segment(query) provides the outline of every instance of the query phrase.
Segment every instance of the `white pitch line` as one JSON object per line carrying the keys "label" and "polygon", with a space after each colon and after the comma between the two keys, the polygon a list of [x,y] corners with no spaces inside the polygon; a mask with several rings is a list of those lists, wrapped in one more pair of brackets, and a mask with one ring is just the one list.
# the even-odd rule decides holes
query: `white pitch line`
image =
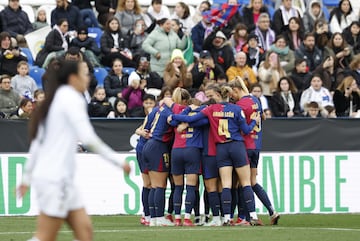
{"label": "white pitch line", "polygon": [[[185,228],[161,227],[153,228],[149,227],[141,229],[126,229],[104,230],[94,230],[94,233],[110,233],[133,232],[164,232],[181,230],[184,231],[208,231],[212,230],[217,231],[226,231],[233,230],[237,227],[203,227]],[[320,228],[298,227],[270,227],[268,228],[279,230],[287,230],[291,229],[298,230],[309,230],[332,231],[339,231],[356,232],[360,232],[360,229],[346,228]],[[29,232],[23,231],[25,232],[0,232],[0,235],[23,234],[33,234],[33,231]],[[72,230],[63,230],[59,233],[72,233]],[[249,230],[255,227],[238,227],[238,229],[247,229]],[[258,230],[262,228],[258,227]]]}

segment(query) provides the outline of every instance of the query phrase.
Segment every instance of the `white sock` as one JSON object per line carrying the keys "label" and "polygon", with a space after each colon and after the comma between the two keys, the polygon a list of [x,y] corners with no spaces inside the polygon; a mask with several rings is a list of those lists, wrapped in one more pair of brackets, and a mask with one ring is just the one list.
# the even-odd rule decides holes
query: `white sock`
{"label": "white sock", "polygon": [[212,220],[217,222],[220,221],[220,216],[213,216],[213,219]]}
{"label": "white sock", "polygon": [[176,214],[175,217],[175,219],[181,219],[181,215]]}
{"label": "white sock", "polygon": [[32,237],[32,238],[27,241],[41,241],[41,240],[35,237]]}
{"label": "white sock", "polygon": [[256,219],[257,221],[258,217],[256,212],[250,212],[250,216],[252,219]]}
{"label": "white sock", "polygon": [[191,218],[191,214],[187,213],[185,213],[184,218],[186,219],[190,219]]}
{"label": "white sock", "polygon": [[230,221],[230,214],[225,214],[224,217],[224,222]]}

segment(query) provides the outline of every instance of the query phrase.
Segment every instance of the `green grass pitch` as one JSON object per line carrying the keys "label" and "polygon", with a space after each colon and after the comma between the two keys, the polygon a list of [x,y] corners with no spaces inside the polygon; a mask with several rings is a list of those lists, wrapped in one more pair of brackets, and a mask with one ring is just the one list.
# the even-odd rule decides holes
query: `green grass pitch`
{"label": "green grass pitch", "polygon": [[[360,214],[300,214],[298,215],[282,215],[278,226],[248,227],[146,227],[139,225],[139,216],[92,216],[94,231],[94,240],[101,241],[134,240],[159,241],[182,240],[187,241],[192,240],[196,241],[201,240],[211,241],[234,240],[269,241],[273,240],[314,241],[360,241]],[[35,217],[0,217],[0,241],[24,241],[31,237],[35,227]],[[58,237],[58,241],[71,241],[73,240],[71,231],[64,225]],[[265,224],[269,224],[268,216],[260,216]]]}

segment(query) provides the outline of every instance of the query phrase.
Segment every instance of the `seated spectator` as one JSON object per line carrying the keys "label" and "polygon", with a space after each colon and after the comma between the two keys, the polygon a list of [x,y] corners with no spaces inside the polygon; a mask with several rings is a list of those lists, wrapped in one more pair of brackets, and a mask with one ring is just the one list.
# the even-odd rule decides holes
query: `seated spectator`
{"label": "seated spectator", "polygon": [[200,21],[192,28],[191,33],[191,37],[193,44],[193,48],[194,54],[197,58],[203,49],[204,38],[205,40],[213,31],[215,26],[213,22],[212,24],[207,18],[202,18],[202,20]]}
{"label": "seated spectator", "polygon": [[68,50],[69,40],[69,35],[67,34],[69,25],[68,26],[68,21],[65,19],[60,19],[54,27],[52,31],[50,31],[46,37],[44,46],[37,55],[35,61],[36,65],[40,66],[44,68],[48,65],[51,60],[51,59],[56,58],[62,55]]}
{"label": "seated spectator", "polygon": [[322,116],[321,111],[321,107],[318,102],[314,101],[312,101],[308,103],[307,102],[306,107],[304,112],[304,116],[310,118],[321,118]]}
{"label": "seated spectator", "polygon": [[171,98],[172,97],[173,89],[169,88],[171,87],[165,86],[161,89],[160,95],[158,97],[158,101],[159,101],[167,97],[167,98]]}
{"label": "seated spectator", "polygon": [[105,26],[107,21],[112,17],[114,16],[116,11],[118,0],[95,0],[95,7],[98,14],[97,18],[99,23],[103,26]]}
{"label": "seated spectator", "polygon": [[270,15],[267,7],[263,2],[262,0],[251,0],[249,6],[242,8],[243,13],[243,17],[244,25],[246,25],[249,33],[250,33],[255,30],[256,26],[258,22],[259,17],[262,13],[266,13],[269,15]]}
{"label": "seated spectator", "polygon": [[93,0],[72,0],[72,3],[73,5],[78,7],[81,15],[83,24],[84,24],[88,27],[99,27],[99,25],[92,7],[91,3],[89,3]]}
{"label": "seated spectator", "polygon": [[231,45],[233,49],[233,52],[236,53],[240,52],[243,47],[247,42],[248,38],[247,26],[241,23],[240,23],[235,27],[234,32],[230,39]]}
{"label": "seated spectator", "polygon": [[314,29],[314,25],[316,21],[316,20],[321,19],[325,20],[325,16],[322,10],[323,7],[322,0],[311,0],[307,6],[305,13],[304,11],[303,20],[304,28],[305,32],[312,32]]}
{"label": "seated spectator", "polygon": [[231,66],[233,65],[234,61],[234,55],[231,47],[229,44],[225,35],[222,31],[215,31],[209,35],[205,40],[203,48],[204,50],[208,50],[211,54],[213,59],[222,67],[224,73]]}
{"label": "seated spectator", "polygon": [[351,76],[349,76],[343,79],[343,80],[337,88],[334,93],[333,100],[336,112],[336,116],[339,117],[353,117],[357,116],[357,114],[360,108],[360,95],[358,85],[356,84],[356,80]]}
{"label": "seated spectator", "polygon": [[0,35],[0,75],[8,75],[13,76],[17,74],[17,64],[21,61],[27,61],[27,58],[23,55],[21,54],[21,50],[15,45],[12,43],[10,34],[6,32],[1,32]]}
{"label": "seated spectator", "polygon": [[337,118],[336,111],[334,107],[335,106],[328,106],[330,105],[324,107],[324,108],[328,114],[327,114],[326,118]]}
{"label": "seated spectator", "polygon": [[148,10],[147,10],[149,14],[157,20],[159,20],[163,18],[170,18],[170,13],[168,9],[164,7],[163,8],[162,0],[152,0],[151,2],[151,6],[149,6]]}
{"label": "seated spectator", "polygon": [[8,75],[2,75],[0,78],[0,112],[4,113],[7,116],[11,113],[17,110],[18,107],[20,103],[21,98],[20,95],[11,88],[11,77]]}
{"label": "seated spectator", "polygon": [[51,27],[53,27],[59,23],[61,19],[66,19],[68,24],[68,30],[71,31],[75,31],[78,27],[83,25],[83,23],[81,15],[79,9],[74,4],[69,2],[66,0],[56,0],[56,8],[52,10],[51,15]]}
{"label": "seated spectator", "polygon": [[312,33],[306,33],[304,37],[304,39],[300,46],[295,52],[295,57],[301,59],[306,59],[307,65],[308,66],[310,71],[314,71],[317,66],[321,64],[323,57],[322,51],[315,46],[315,35]]}
{"label": "seated spectator", "polygon": [[297,94],[297,90],[292,80],[288,77],[283,77],[279,80],[276,91],[272,97],[270,106],[274,117],[283,117],[290,118],[295,117],[300,115],[299,95]]}
{"label": "seated spectator", "polygon": [[358,54],[359,55],[355,55],[352,61],[349,66],[350,67],[349,74],[350,75],[355,79],[358,86],[360,86],[360,55]]}
{"label": "seated spectator", "polygon": [[343,32],[343,36],[347,43],[351,46],[352,46],[353,53],[356,55],[356,54],[360,53],[360,22],[358,21],[353,21],[350,25],[350,26],[346,28]]}
{"label": "seated spectator", "polygon": [[33,111],[33,105],[32,100],[27,98],[23,98],[20,102],[19,107],[17,110],[11,113],[10,112],[9,119],[30,119],[32,111]]}
{"label": "seated spectator", "polygon": [[8,6],[5,7],[3,11],[1,11],[1,15],[2,31],[8,32],[12,37],[16,39],[20,47],[27,47],[26,40],[24,36],[34,30],[27,14],[21,9],[20,5],[19,0],[8,0]]}
{"label": "seated spectator", "polygon": [[129,85],[131,81],[131,80],[135,78],[140,78],[140,80],[142,80],[146,81],[145,91],[146,93],[154,95],[156,97],[160,94],[162,86],[163,86],[163,81],[161,77],[155,72],[151,71],[148,57],[144,55],[145,56],[138,56],[136,61],[137,65],[136,70],[131,73],[129,77]]}
{"label": "seated spectator", "polygon": [[257,83],[257,79],[256,74],[252,69],[252,68],[247,65],[247,57],[245,53],[243,52],[238,52],[235,56],[235,61],[236,65],[235,66],[231,66],[226,72],[227,76],[230,81],[234,79],[235,79],[236,76],[240,76],[244,81],[244,82],[248,88],[252,85],[256,83]]}
{"label": "seated spectator", "polygon": [[36,89],[34,93],[33,108],[34,109],[39,105],[45,100],[45,93],[43,89]]}
{"label": "seated spectator", "polygon": [[332,52],[328,47],[328,43],[330,40],[332,35],[330,31],[329,30],[329,26],[326,20],[320,19],[318,20],[316,20],[314,25],[315,41],[315,46],[322,52],[323,58],[327,58],[326,57],[331,55],[333,53]]}
{"label": "seated spectator", "polygon": [[278,82],[280,78],[286,76],[286,72],[284,70],[281,66],[280,61],[278,54],[274,52],[268,51],[265,60],[261,63],[258,71],[258,75],[259,83],[261,84],[263,91],[264,96],[270,101],[271,97],[276,89]]}
{"label": "seated spectator", "polygon": [[137,20],[136,20],[132,30],[130,30],[128,34],[129,44],[130,42],[129,47],[131,52],[134,57],[146,54],[144,50],[142,49],[142,45],[148,34],[145,32],[146,28],[145,22],[143,19],[139,19]]}
{"label": "seated spectator", "polygon": [[329,49],[330,49],[334,52],[335,57],[334,61],[338,64],[338,66],[344,69],[348,67],[353,57],[352,47],[348,44],[341,33],[333,33],[333,34],[328,44]]}
{"label": "seated spectator", "polygon": [[195,25],[201,21],[202,21],[203,18],[202,14],[206,11],[210,10],[211,8],[211,3],[209,1],[205,0],[206,1],[202,1],[196,8],[195,13],[192,17],[192,19]]}
{"label": "seated spectator", "polygon": [[303,111],[310,102],[314,101],[318,103],[320,107],[324,107],[328,105],[334,106],[332,98],[332,96],[327,88],[323,87],[322,86],[322,80],[319,75],[314,75],[311,80],[310,85],[310,87],[304,90],[301,96],[300,101],[300,107]]}
{"label": "seated spectator", "polygon": [[289,46],[287,43],[287,40],[285,36],[281,35],[277,35],[273,45],[270,46],[270,51],[272,51],[278,54],[280,59],[280,63],[283,68],[286,72],[288,74],[294,69],[295,63],[295,56],[294,52]]}
{"label": "seated spectator", "polygon": [[173,31],[177,34],[180,39],[182,39],[185,35],[182,27],[182,23],[178,20],[180,19],[171,19],[171,27]]}
{"label": "seated spectator", "polygon": [[359,19],[358,13],[356,13],[353,9],[349,0],[340,0],[338,6],[332,9],[331,13],[330,14],[330,21],[329,19],[330,26],[330,30],[333,34],[337,32],[342,33],[344,29],[350,25],[353,21],[358,21]]}
{"label": "seated spectator", "polygon": [[[127,87],[128,85],[128,77],[130,77],[126,74],[123,74],[122,70],[123,68],[122,61],[119,59],[115,59],[112,64],[112,68],[107,76],[105,77],[104,82],[104,86],[106,93],[106,95],[112,103],[114,101],[116,97],[121,98],[123,89]],[[115,97],[112,102],[110,99],[112,97]]]}
{"label": "seated spectator", "polygon": [[96,87],[92,98],[90,103],[88,105],[88,111],[89,117],[99,117],[110,118],[115,116],[114,112],[110,102],[107,100],[105,90],[103,87]]}
{"label": "seated spectator", "polygon": [[14,76],[11,80],[11,86],[20,96],[24,96],[25,94],[29,94],[33,96],[36,89],[37,89],[37,85],[34,79],[28,75],[29,73],[29,67],[27,62],[25,61],[20,61],[17,66],[17,70],[18,74]]}
{"label": "seated spectator", "polygon": [[[288,26],[290,18],[293,17],[301,18],[301,14],[300,13],[293,5],[293,1],[291,0],[280,0],[282,1],[280,6],[275,12],[273,16],[272,27],[272,28],[275,32],[276,35],[280,34],[285,31]],[[302,21],[301,22],[301,29],[304,29]]]}
{"label": "seated spectator", "polygon": [[225,84],[229,82],[227,75],[225,73],[221,73],[217,76],[216,80],[216,84],[220,85],[220,86]]}
{"label": "seated spectator", "polygon": [[75,47],[77,47],[86,57],[89,60],[93,67],[101,67],[100,62],[98,56],[100,55],[101,51],[96,42],[94,38],[88,36],[88,27],[84,26],[82,26],[77,29],[77,37],[72,39],[70,46]]}
{"label": "seated spectator", "polygon": [[295,62],[295,66],[290,75],[290,77],[293,81],[299,93],[300,94],[301,94],[303,90],[308,88],[310,85],[311,75],[308,71],[308,68],[306,64],[306,60],[304,59],[296,59]]}
{"label": "seated spectator", "polygon": [[262,87],[260,83],[256,83],[251,86],[250,85],[249,91],[251,95],[256,97],[260,100],[262,111],[263,109],[264,113],[265,115],[265,110],[270,110],[270,115],[271,113],[271,112],[267,98],[263,95]]}
{"label": "seated spectator", "polygon": [[36,12],[35,22],[32,23],[33,29],[34,31],[47,26],[50,25],[47,23],[47,19],[46,10],[44,7],[39,7]]}
{"label": "seated spectator", "polygon": [[135,26],[135,21],[143,18],[142,15],[142,10],[140,5],[137,0],[119,0],[115,15],[115,16],[119,21],[120,24],[121,22],[121,31],[123,35],[127,35],[130,30],[133,29],[134,24]]}
{"label": "seated spectator", "polygon": [[194,23],[190,14],[190,10],[188,5],[186,3],[179,1],[175,6],[173,16],[172,14],[171,19],[178,19],[180,22],[182,26],[182,30],[185,32],[190,33],[195,24]]}
{"label": "seated spectator", "polygon": [[142,47],[146,53],[151,55],[150,63],[152,71],[156,71],[163,78],[163,73],[166,65],[170,60],[172,52],[176,48],[180,49],[184,49],[186,45],[186,38],[180,39],[176,33],[171,29],[171,21],[165,18],[158,21],[159,26],[154,29],[148,36],[143,43]]}
{"label": "seated spectator", "polygon": [[273,43],[275,39],[275,33],[270,27],[270,18],[268,14],[267,13],[263,13],[261,14],[260,14],[258,22],[254,32],[258,37],[258,42],[260,47],[267,51]]}
{"label": "seated spectator", "polygon": [[129,39],[128,41],[127,36],[122,33],[119,21],[116,17],[111,17],[106,24],[103,35],[101,37],[102,64],[105,66],[111,67],[111,63],[112,63],[114,59],[121,59],[123,66],[128,67],[135,67],[135,64],[133,60],[133,56],[129,48],[130,46]]}
{"label": "seated spectator", "polygon": [[135,77],[128,86],[122,90],[122,97],[126,100],[128,104],[128,109],[130,113],[134,108],[143,106],[142,105],[142,101],[145,94],[144,87],[145,89],[146,82],[145,80],[141,80],[139,76],[136,80]]}
{"label": "seated spectator", "polygon": [[115,118],[123,118],[130,117],[127,106],[127,101],[125,99],[121,98],[116,98],[114,102]]}
{"label": "seated spectator", "polygon": [[182,52],[180,49],[177,49],[173,50],[172,55],[170,61],[166,66],[164,72],[164,85],[168,86],[173,89],[177,87],[188,89],[192,87],[193,83],[192,79],[191,68],[187,68],[186,65],[184,57]]}
{"label": "seated spectator", "polygon": [[146,117],[156,105],[156,99],[154,95],[149,94],[145,94],[143,97],[142,106],[133,108],[130,112],[130,116],[133,117]]}
{"label": "seated spectator", "polygon": [[198,63],[196,63],[192,69],[191,74],[192,72],[193,83],[192,87],[196,93],[202,84],[210,80],[217,80],[218,78],[221,74],[225,74],[223,70],[220,65],[216,63],[208,50],[203,50],[200,54]]}
{"label": "seated spectator", "polygon": [[247,65],[248,65],[252,68],[255,73],[257,73],[258,68],[260,64],[265,58],[265,52],[262,48],[258,46],[258,37],[256,34],[252,33],[250,35],[249,33],[247,44],[243,46],[242,50],[247,56]]}
{"label": "seated spectator", "polygon": [[329,90],[331,92],[332,92],[336,89],[338,84],[337,82],[335,61],[333,57],[332,56],[328,56],[313,72],[314,76],[315,74],[319,75],[322,81],[322,86]]}
{"label": "seated spectator", "polygon": [[300,19],[296,17],[293,17],[289,19],[289,24],[285,31],[282,33],[286,38],[289,46],[291,50],[295,50],[298,49],[303,39],[304,35],[304,33],[300,26],[301,22],[301,20]]}

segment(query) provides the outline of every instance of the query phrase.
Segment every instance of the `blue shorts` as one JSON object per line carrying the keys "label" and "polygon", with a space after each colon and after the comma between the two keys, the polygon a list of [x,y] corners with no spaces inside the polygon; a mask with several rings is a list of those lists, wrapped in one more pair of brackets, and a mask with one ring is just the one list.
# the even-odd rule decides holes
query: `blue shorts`
{"label": "blue shorts", "polygon": [[247,150],[248,160],[249,158],[250,163],[250,167],[253,168],[257,168],[258,166],[260,152],[261,151],[257,149],[253,149],[251,150]]}
{"label": "blue shorts", "polygon": [[216,178],[219,177],[219,173],[217,165],[216,156],[210,156],[206,155],[205,157],[203,154],[202,159],[202,174],[204,179]]}
{"label": "blue shorts", "polygon": [[249,160],[248,160],[245,146],[243,141],[233,141],[224,143],[219,143],[216,145],[216,149],[217,155],[216,153],[217,167],[219,168],[228,166],[232,166],[235,168],[241,167],[249,164]]}
{"label": "blue shorts", "polygon": [[184,148],[176,148],[172,149],[171,154],[171,174],[175,175],[192,174],[199,174],[201,171],[201,151],[199,148],[193,147],[188,147]]}
{"label": "blue shorts", "polygon": [[136,152],[136,155],[138,163],[141,173],[148,174],[148,169],[147,165],[144,161],[142,155],[143,155],[142,152]]}
{"label": "blue shorts", "polygon": [[169,172],[170,168],[170,159],[169,154],[168,143],[165,143],[157,140],[151,139],[144,144],[144,147],[142,153],[142,158],[149,171],[164,172]]}

